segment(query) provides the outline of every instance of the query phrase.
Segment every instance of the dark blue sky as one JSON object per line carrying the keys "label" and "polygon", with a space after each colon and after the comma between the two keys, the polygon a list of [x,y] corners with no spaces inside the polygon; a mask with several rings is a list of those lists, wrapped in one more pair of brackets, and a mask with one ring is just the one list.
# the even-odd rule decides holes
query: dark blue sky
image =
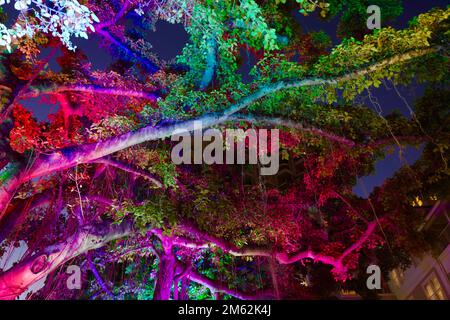
{"label": "dark blue sky", "polygon": [[[374,187],[382,185],[386,178],[392,177],[395,172],[403,165],[412,164],[420,157],[423,148],[408,147],[400,154],[397,146],[394,153],[387,155],[385,159],[378,161],[375,166],[375,170],[374,174],[360,178],[353,190],[355,194],[365,198],[370,194]],[[381,109],[381,114],[384,116],[395,110],[410,118],[410,108],[413,108],[414,101],[422,95],[425,89],[425,85],[417,85],[413,84],[407,87],[401,86],[393,88],[392,84],[388,83],[377,88],[371,89],[371,94],[378,102]],[[429,10],[434,7],[444,7],[450,4],[449,0],[435,0],[431,1],[417,0],[405,0],[403,13],[399,18],[388,24],[396,28],[406,28],[410,20],[414,17]],[[330,21],[325,21],[317,18],[315,14],[306,17],[296,12],[296,19],[303,29],[308,32],[315,31],[325,31],[330,37],[334,44],[339,44],[340,41],[336,35],[337,24],[340,18],[336,17]],[[358,102],[361,102],[373,109],[378,111],[365,94],[358,98]]]}
{"label": "dark blue sky", "polygon": [[[354,191],[357,195],[365,197],[377,186],[381,185],[386,178],[391,177],[403,164],[413,164],[420,156],[421,150],[409,146],[403,153],[404,157],[400,158],[398,147],[394,153],[389,155],[383,160],[376,162],[375,174],[358,179]],[[187,34],[181,25],[174,25],[161,21],[156,24],[156,32],[149,32],[146,39],[152,43],[154,51],[163,59],[170,60],[180,54],[184,45],[188,40]],[[387,115],[395,109],[407,116],[411,115],[408,106],[413,107],[414,101],[423,94],[424,86],[414,85],[407,87],[398,87],[397,91],[389,84],[371,91],[381,107],[381,115]],[[97,36],[91,35],[89,40],[79,39],[74,41],[86,55],[94,68],[106,70],[113,60],[105,48],[99,46],[100,42]],[[389,23],[397,28],[405,28],[409,20],[421,13],[426,12],[434,7],[446,7],[450,2],[445,0],[426,1],[420,0],[404,0],[404,12],[395,22]],[[338,17],[328,21],[321,20],[314,14],[306,17],[295,12],[296,19],[304,31],[324,31],[329,34],[334,44],[338,44],[340,40],[336,36]],[[50,105],[37,99],[27,100],[22,103],[31,109],[39,120],[47,120],[47,115],[56,111],[58,107]],[[374,108],[371,102],[367,99],[367,95],[363,95],[357,99],[369,107]],[[51,68],[58,72],[58,67],[54,58],[50,64]],[[11,5],[4,7],[10,12]],[[45,50],[43,56],[49,53]]]}

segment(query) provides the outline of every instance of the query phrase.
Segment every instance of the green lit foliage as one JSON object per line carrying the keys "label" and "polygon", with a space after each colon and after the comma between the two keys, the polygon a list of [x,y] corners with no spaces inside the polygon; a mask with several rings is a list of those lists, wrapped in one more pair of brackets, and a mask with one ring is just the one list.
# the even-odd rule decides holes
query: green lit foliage
{"label": "green lit foliage", "polygon": [[[25,228],[15,227],[12,232],[28,240],[33,237],[62,241],[82,224],[112,220],[117,227],[133,222],[133,234],[126,240],[113,240],[94,260],[115,297],[126,299],[153,299],[158,276],[169,274],[163,265],[164,258],[173,257],[174,277],[193,271],[215,283],[240,292],[257,293],[273,287],[278,274],[281,298],[330,297],[338,288],[337,283],[347,277],[346,288],[359,285],[362,267],[377,256],[385,270],[408,263],[407,253],[419,253],[430,246],[427,236],[417,230],[423,213],[411,210],[414,199],[446,199],[449,195],[449,141],[448,82],[449,9],[437,9],[416,17],[404,31],[388,27],[372,32],[360,32],[361,18],[365,15],[366,1],[253,0],[197,1],[170,0],[151,12],[142,12],[146,1],[132,1],[134,12],[142,18],[143,30],[133,32],[127,27],[105,27],[119,43],[120,58],[106,71],[91,71],[87,58],[81,53],[64,52],[58,59],[62,71],[39,70],[29,93],[38,95],[43,92],[65,107],[47,122],[38,122],[29,110],[15,103],[2,125],[1,151],[28,169],[34,158],[48,156],[56,164],[62,156],[70,158],[80,150],[97,152],[98,143],[106,141],[111,149],[141,130],[163,130],[175,122],[220,113],[235,107],[240,114],[257,120],[223,121],[218,127],[266,128],[261,118],[280,120],[272,126],[280,129],[282,170],[275,177],[262,177],[253,165],[175,165],[169,157],[173,143],[165,137],[126,147],[107,156],[118,166],[89,160],[72,168],[50,171],[46,180],[32,181],[18,187],[11,209],[26,208],[47,190],[53,192],[49,205],[17,218]],[[370,195],[370,201],[356,197],[352,191],[358,177],[372,174],[377,160],[384,158],[392,145],[400,148],[404,143],[423,148],[423,154],[414,166],[405,166]],[[384,116],[360,102],[360,97],[383,85],[408,85],[415,81],[429,85],[424,97],[416,103],[410,119],[395,112]],[[137,37],[154,28],[158,19],[184,24],[190,40],[175,61],[163,62],[151,53],[151,44]],[[29,80],[42,47],[51,46],[51,39],[37,35],[19,44],[19,50],[2,60],[2,79],[21,86]],[[342,261],[346,274],[341,277],[325,263],[304,259],[293,265],[281,266],[276,259],[308,250],[336,259],[364,233],[366,222],[374,221],[374,213],[384,232],[376,232]],[[306,15],[317,12],[324,20],[342,14],[339,32],[345,39],[332,49],[330,37],[323,31],[304,33],[290,14],[293,8]],[[384,20],[398,16],[402,11],[398,0],[371,1],[382,8]],[[212,299],[215,292],[190,280],[188,294],[190,299]],[[5,185],[21,172],[18,165],[7,164],[0,171],[0,183]],[[89,1],[102,18],[107,18],[118,8],[100,1]],[[90,297],[105,290],[91,275]],[[7,109],[15,91],[5,89],[1,103]],[[146,58],[160,69],[150,75],[142,66]],[[243,256],[234,253],[257,247],[264,254]],[[117,93],[105,95],[88,90],[112,87]],[[246,54],[252,57],[249,74],[242,72]],[[84,92],[61,93],[75,85],[85,88]],[[126,45],[131,47],[133,59],[126,60]],[[54,213],[66,203],[65,216]],[[308,277],[313,277],[311,289],[305,286]],[[67,87],[62,92],[52,93],[59,86]],[[124,275],[120,279],[112,278],[116,271]],[[179,280],[171,286],[182,291]],[[396,252],[388,257],[388,247]],[[28,230],[40,230],[36,236]],[[37,240],[36,251],[43,245]]]}
{"label": "green lit foliage", "polygon": [[[223,110],[231,102],[236,102],[250,93],[253,88],[263,88],[269,84],[282,80],[295,81],[310,76],[323,77],[327,78],[358,70],[380,60],[404,53],[404,59],[415,50],[438,49],[449,39],[436,37],[448,28],[449,10],[436,10],[422,15],[407,29],[399,31],[390,28],[384,28],[371,35],[367,35],[360,41],[350,38],[345,40],[328,55],[321,56],[311,68],[288,61],[286,53],[266,50],[262,58],[258,60],[251,72],[253,80],[249,85],[241,82],[236,63],[236,49],[227,48],[225,54],[218,57],[229,57],[226,61],[218,62],[219,66],[214,88],[208,93],[196,90],[196,82],[205,68],[205,62],[195,62],[197,56],[206,57],[205,48],[198,53],[187,51],[179,59],[193,63],[187,76],[174,84],[171,92],[161,105],[166,115],[180,117],[187,113],[201,114],[206,112]],[[425,65],[419,58],[405,66],[400,61],[378,68],[368,75],[363,74],[352,79],[346,79],[336,87],[331,85],[278,91],[267,98],[253,104],[250,108],[261,111],[266,110],[272,114],[280,105],[280,101],[287,101],[291,96],[300,98],[305,105],[311,105],[323,98],[329,103],[336,102],[336,89],[343,90],[343,97],[350,102],[358,94],[371,87],[378,87],[383,79],[393,80],[397,83],[406,83],[415,77],[423,81],[428,80],[439,81],[445,76],[445,68],[439,67],[446,61],[442,56],[436,55],[420,59],[428,59],[427,69],[420,69]],[[203,37],[204,33],[200,30],[191,30],[191,38]],[[437,72],[431,75],[427,70],[435,67]],[[230,36],[226,41],[240,41]],[[317,33],[316,38],[319,43],[323,41]],[[227,71],[225,75],[220,73],[222,67]]]}

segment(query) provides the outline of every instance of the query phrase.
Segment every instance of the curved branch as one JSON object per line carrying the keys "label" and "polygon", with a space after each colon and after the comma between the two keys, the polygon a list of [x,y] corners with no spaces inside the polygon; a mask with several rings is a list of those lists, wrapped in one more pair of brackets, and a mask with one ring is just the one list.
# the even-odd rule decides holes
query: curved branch
{"label": "curved branch", "polygon": [[285,264],[290,264],[308,258],[333,266],[336,273],[343,274],[347,273],[347,267],[343,263],[343,261],[347,256],[355,251],[359,250],[374,232],[377,225],[377,221],[371,221],[368,225],[365,231],[359,239],[349,247],[337,258],[316,253],[310,250],[302,251],[290,256],[285,253],[277,253],[277,259],[280,263]]}
{"label": "curved branch", "polygon": [[337,258],[313,252],[312,250],[301,251],[291,256],[284,252],[275,252],[272,250],[265,248],[244,248],[240,249],[220,239],[218,239],[200,230],[191,224],[185,223],[181,224],[180,228],[185,231],[190,233],[196,237],[204,240],[207,242],[198,242],[178,237],[173,240],[173,244],[183,246],[190,248],[206,248],[212,245],[216,246],[231,255],[236,256],[252,256],[275,257],[278,262],[282,264],[290,264],[309,258],[316,261],[333,266],[336,273],[343,274],[347,273],[347,269],[343,263],[343,260],[349,255],[355,251],[359,250],[375,231],[377,225],[377,221],[372,221],[367,224],[367,228],[358,240],[349,247]]}
{"label": "curved branch", "polygon": [[63,242],[58,244],[49,246],[6,271],[0,274],[0,300],[14,299],[28,289],[32,284],[45,277],[67,261],[72,259],[91,250],[99,248],[112,241],[129,235],[132,231],[132,223],[125,222],[120,225],[103,225],[105,224],[87,226],[82,228],[75,234]]}
{"label": "curved branch", "polygon": [[[65,262],[91,250],[99,248],[111,241],[125,237],[131,234],[133,230],[133,225],[131,221],[126,221],[119,225],[103,224],[83,227],[75,234],[60,244],[49,246],[6,271],[0,274],[0,299],[13,299],[25,291],[35,282],[45,277]],[[181,224],[182,228],[200,238],[207,238],[208,243],[204,244],[179,237],[167,239],[173,245],[180,245],[192,248],[204,248],[212,244],[219,247],[229,254],[236,256],[254,256],[275,257],[280,264],[290,264],[308,258],[333,266],[336,273],[344,274],[348,271],[343,262],[346,257],[355,251],[359,250],[374,232],[378,223],[374,221],[370,223],[358,241],[349,247],[337,258],[316,253],[310,250],[303,251],[291,256],[285,253],[276,253],[267,249],[255,249],[249,248],[239,249],[221,240],[200,231],[192,226]],[[240,299],[259,299],[269,294],[260,295],[244,293],[230,289],[225,285],[217,283],[189,269],[188,278],[217,292],[222,292],[236,297]],[[157,235],[162,234],[162,230],[152,230]]]}
{"label": "curved branch", "polygon": [[108,21],[100,23],[99,23],[94,27],[96,28],[103,29],[101,28],[109,27],[116,24],[119,20],[126,16],[126,15],[129,11],[130,0],[125,0],[124,3],[119,11],[114,17],[114,18]]}
{"label": "curved branch", "polygon": [[360,214],[351,204],[348,200],[339,193],[335,191],[333,191],[333,194],[343,202],[351,211],[354,214],[366,224],[368,224],[369,223],[367,219]]}
{"label": "curved branch", "polygon": [[208,87],[212,80],[214,75],[217,63],[216,55],[217,47],[217,41],[214,36],[211,36],[208,40],[207,42],[208,48],[206,59],[206,67],[203,73],[202,78],[200,82],[199,88],[200,90],[204,90]]}
{"label": "curved branch", "polygon": [[389,137],[382,139],[376,140],[372,142],[368,143],[366,147],[374,149],[380,148],[381,147],[399,143],[404,144],[416,144],[425,142],[429,142],[431,141],[430,137],[424,136],[391,136],[393,137]]}
{"label": "curved branch", "polygon": [[126,45],[124,44],[115,37],[106,29],[115,25],[123,18],[127,15],[132,6],[129,0],[125,0],[120,9],[114,17],[114,18],[108,21],[101,22],[95,25],[96,33],[100,34],[104,39],[115,45],[125,52],[126,55],[130,55],[148,69],[149,72],[154,73],[160,69],[151,61],[140,54],[136,52]]}
{"label": "curved branch", "polygon": [[88,163],[129,147],[148,141],[152,141],[166,138],[170,136],[176,131],[194,131],[196,121],[201,121],[204,129],[224,122],[231,116],[265,96],[284,89],[305,87],[329,84],[336,84],[341,81],[356,78],[362,75],[372,72],[389,64],[404,62],[436,51],[436,48],[428,48],[398,55],[374,64],[364,69],[330,79],[314,78],[292,81],[281,81],[263,87],[232,105],[222,113],[216,114],[207,114],[197,118],[173,124],[156,127],[150,125],[135,131],[102,141],[96,143],[58,150],[50,154],[40,155],[30,170],[8,180],[0,186],[0,213],[4,211],[16,189],[19,185],[29,180],[61,170],[69,168],[82,163]]}
{"label": "curved branch", "polygon": [[104,29],[100,28],[96,30],[98,34],[99,34],[105,39],[122,50],[125,54],[130,56],[132,57],[143,65],[150,73],[154,73],[158,71],[159,70],[158,66],[147,58],[138,53],[131,49],[113,36],[110,32]]}
{"label": "curved branch", "polygon": [[202,285],[208,288],[212,292],[219,292],[227,294],[239,299],[244,300],[259,300],[273,298],[274,296],[273,292],[269,291],[265,291],[258,293],[248,293],[242,292],[238,290],[232,289],[225,285],[212,280],[204,276],[193,270],[190,270],[186,277],[192,281]]}
{"label": "curved branch", "polygon": [[229,116],[229,120],[234,121],[245,121],[253,123],[263,123],[274,126],[281,126],[301,130],[299,131],[309,132],[314,134],[345,145],[352,147],[356,144],[353,141],[344,137],[340,136],[334,134],[315,127],[314,126],[304,125],[302,123],[293,121],[288,119],[259,116],[248,115],[242,114],[237,114],[230,117]]}
{"label": "curved branch", "polygon": [[[181,237],[174,237],[173,244],[196,249],[207,248],[211,246],[216,246],[220,248],[230,254],[234,256],[242,257],[247,256],[260,256],[271,257],[275,254],[266,248],[253,248],[249,247],[245,248],[239,248],[223,240],[210,235],[207,233],[202,231],[195,226],[191,223],[185,221],[179,224],[179,228],[184,231],[201,240],[199,241],[193,241],[193,240]],[[152,231],[159,236],[157,229]]]}
{"label": "curved branch", "polygon": [[0,222],[6,213],[8,205],[13,198],[17,190],[23,182],[20,180],[24,173],[22,171],[23,167],[20,163],[9,163],[0,170]]}
{"label": "curved branch", "polygon": [[91,258],[91,256],[88,251],[88,253],[86,253],[86,258],[88,262],[90,270],[91,270],[96,280],[100,286],[103,290],[109,297],[114,298],[114,295],[109,289],[105,282],[104,282]]}
{"label": "curved branch", "polygon": [[5,85],[0,84],[0,91],[5,91],[9,93],[12,93],[13,91],[11,88]]}
{"label": "curved branch", "polygon": [[10,103],[5,107],[0,116],[0,124],[8,117],[13,107],[18,101],[24,92],[25,93],[32,84],[36,79],[41,71],[46,67],[48,63],[52,58],[55,54],[58,48],[59,47],[54,47],[48,56],[40,63],[39,64],[35,72],[34,73],[26,83],[16,91],[17,90],[12,90],[13,96],[13,97]]}
{"label": "curved branch", "polygon": [[339,258],[340,263],[341,262],[349,255],[355,251],[359,250],[374,232],[378,224],[378,222],[377,221],[373,221],[368,224],[366,229],[365,231],[359,239],[343,252]]}

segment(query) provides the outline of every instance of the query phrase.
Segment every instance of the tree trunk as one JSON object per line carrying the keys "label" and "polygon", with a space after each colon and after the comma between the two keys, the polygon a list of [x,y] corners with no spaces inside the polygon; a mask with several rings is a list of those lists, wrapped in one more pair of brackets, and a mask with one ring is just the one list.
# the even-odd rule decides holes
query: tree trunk
{"label": "tree trunk", "polygon": [[164,254],[161,255],[158,270],[157,277],[154,294],[154,300],[169,300],[174,277],[175,275],[175,263],[176,263],[174,255],[173,255],[171,246],[165,250]]}
{"label": "tree trunk", "polygon": [[[31,168],[24,174],[17,176],[11,176],[17,168],[17,164],[8,165],[0,171],[0,219],[14,195],[17,188],[23,183],[35,178],[40,177],[61,170],[67,169],[82,163],[89,163],[119,151],[144,142],[157,140],[171,136],[174,131],[187,129],[192,131],[195,126],[196,121],[202,121],[202,127],[205,129],[224,122],[232,115],[242,110],[261,98],[279,91],[292,88],[310,87],[320,85],[335,85],[340,82],[355,79],[393,64],[402,63],[415,58],[437,52],[436,48],[431,47],[423,49],[416,50],[396,55],[373,64],[366,68],[351,72],[341,76],[330,79],[314,78],[305,78],[288,81],[280,81],[264,86],[237,102],[221,113],[215,113],[205,114],[197,118],[159,127],[149,125],[135,131],[130,132],[99,142],[56,150],[49,154],[41,154],[36,160]],[[106,32],[100,29],[99,33]],[[6,173],[7,182],[4,177]]]}
{"label": "tree trunk", "polygon": [[173,300],[179,300],[179,291],[178,286],[179,288],[180,281],[176,281],[174,282],[173,295]]}
{"label": "tree trunk", "polygon": [[181,281],[181,287],[179,297],[180,300],[189,300],[188,292],[189,288],[190,280],[186,277],[184,277]]}
{"label": "tree trunk", "polygon": [[223,296],[221,292],[215,291],[213,291],[213,294],[214,300],[222,300],[222,296]]}
{"label": "tree trunk", "polygon": [[281,298],[278,283],[278,279],[277,275],[276,266],[275,262],[273,258],[270,258],[269,261],[269,267],[273,285],[274,290],[275,294],[275,298],[276,300],[280,300]]}
{"label": "tree trunk", "polygon": [[114,225],[103,225],[87,226],[83,228],[77,233],[69,238],[64,242],[50,246],[19,263],[15,265],[6,271],[0,274],[0,300],[12,300],[24,292],[32,285],[39,280],[45,277],[67,261],[76,257],[90,250],[100,248],[110,241],[124,237],[130,234],[132,230],[132,223],[127,221],[118,226]]}

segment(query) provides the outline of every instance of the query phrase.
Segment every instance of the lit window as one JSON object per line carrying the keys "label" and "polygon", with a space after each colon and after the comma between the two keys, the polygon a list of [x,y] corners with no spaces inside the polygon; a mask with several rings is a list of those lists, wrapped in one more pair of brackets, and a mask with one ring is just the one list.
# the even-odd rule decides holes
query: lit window
{"label": "lit window", "polygon": [[434,274],[428,281],[424,286],[425,294],[428,300],[445,300],[445,298],[443,290],[439,281],[437,277]]}

